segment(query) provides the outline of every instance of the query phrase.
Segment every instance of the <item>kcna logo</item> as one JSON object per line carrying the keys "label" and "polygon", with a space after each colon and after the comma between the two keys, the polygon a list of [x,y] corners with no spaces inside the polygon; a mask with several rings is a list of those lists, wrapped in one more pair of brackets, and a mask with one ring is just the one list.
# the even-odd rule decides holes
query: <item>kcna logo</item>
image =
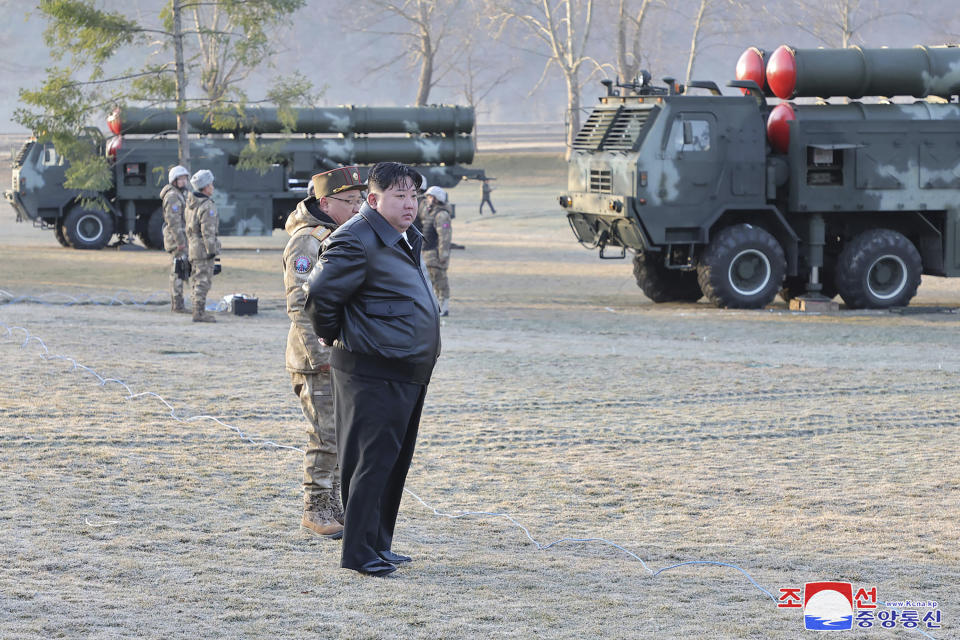
{"label": "kcna logo", "polygon": [[852,584],[847,582],[814,582],[805,584],[804,593],[804,612],[805,628],[809,630],[852,630],[854,613]]}

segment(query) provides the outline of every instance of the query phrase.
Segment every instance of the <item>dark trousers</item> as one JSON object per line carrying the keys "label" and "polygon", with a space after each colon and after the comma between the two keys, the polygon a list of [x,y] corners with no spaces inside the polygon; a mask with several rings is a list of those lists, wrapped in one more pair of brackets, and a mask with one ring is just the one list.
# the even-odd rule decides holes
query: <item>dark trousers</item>
{"label": "dark trousers", "polygon": [[377,551],[390,550],[405,480],[413,454],[427,385],[387,380],[351,374],[332,368],[333,400],[341,481],[342,501],[345,515],[341,567],[355,569],[378,557]]}

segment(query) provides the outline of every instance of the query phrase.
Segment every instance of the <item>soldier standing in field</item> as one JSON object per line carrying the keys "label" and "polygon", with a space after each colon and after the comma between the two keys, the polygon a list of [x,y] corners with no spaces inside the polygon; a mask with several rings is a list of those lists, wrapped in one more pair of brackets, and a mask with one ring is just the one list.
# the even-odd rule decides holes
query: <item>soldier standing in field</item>
{"label": "soldier standing in field", "polygon": [[304,509],[301,527],[326,538],[339,539],[343,532],[343,510],[341,505],[337,461],[337,452],[329,360],[329,348],[321,344],[304,309],[306,294],[303,287],[320,254],[322,240],[358,212],[363,202],[362,191],[365,187],[357,167],[349,166],[316,175],[311,180],[312,195],[300,202],[287,218],[285,229],[291,236],[282,255],[287,314],[291,320],[286,349],[286,368],[290,373],[294,393],[299,397],[303,413],[308,422],[308,439],[303,469]]}
{"label": "soldier standing in field", "polygon": [[219,221],[217,209],[211,197],[214,191],[214,176],[211,171],[203,169],[196,172],[190,180],[193,190],[187,197],[187,207],[185,219],[191,270],[190,281],[193,297],[193,322],[216,322],[215,318],[206,311],[206,297],[211,286],[214,273],[214,262],[221,249],[218,234]]}
{"label": "soldier standing in field", "polygon": [[480,215],[482,215],[484,203],[490,206],[492,214],[497,213],[490,198],[490,192],[493,190],[489,183],[491,179],[483,177],[485,178],[481,178],[482,184],[482,199],[479,210]]}
{"label": "soldier standing in field", "polygon": [[185,313],[183,294],[183,278],[188,262],[187,241],[185,229],[185,212],[187,185],[189,178],[189,172],[185,167],[178,165],[170,169],[168,176],[168,184],[164,186],[160,194],[165,225],[163,234],[164,248],[171,256],[170,288],[171,298],[171,311]]}
{"label": "soldier standing in field", "polygon": [[435,293],[440,305],[440,316],[447,316],[449,303],[449,286],[447,277],[452,239],[451,217],[447,193],[441,187],[432,186],[426,190],[426,205],[423,211],[422,223],[423,243],[423,258],[432,282]]}

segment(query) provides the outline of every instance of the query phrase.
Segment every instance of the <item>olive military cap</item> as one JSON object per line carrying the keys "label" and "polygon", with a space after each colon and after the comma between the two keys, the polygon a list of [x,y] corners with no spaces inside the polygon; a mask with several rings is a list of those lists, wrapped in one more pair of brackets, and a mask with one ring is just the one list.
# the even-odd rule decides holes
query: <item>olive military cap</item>
{"label": "olive military cap", "polygon": [[346,166],[312,176],[311,180],[315,197],[318,199],[345,191],[365,189],[367,185],[361,178],[361,169],[356,166]]}

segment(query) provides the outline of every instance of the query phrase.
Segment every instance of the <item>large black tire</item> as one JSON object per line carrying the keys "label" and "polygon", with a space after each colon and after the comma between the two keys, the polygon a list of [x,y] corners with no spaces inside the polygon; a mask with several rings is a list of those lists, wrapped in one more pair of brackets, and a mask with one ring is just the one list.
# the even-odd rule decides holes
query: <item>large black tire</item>
{"label": "large black tire", "polygon": [[921,280],[922,262],[919,253],[913,243],[900,233],[889,229],[874,229],[860,234],[844,246],[838,259],[835,281],[839,293],[848,307],[853,309],[866,308],[881,309],[908,305],[915,295]]}
{"label": "large black tire", "polygon": [[67,240],[62,223],[58,221],[54,223],[54,230],[55,236],[59,244],[64,247],[70,247],[69,241]]}
{"label": "large black tire", "polygon": [[158,207],[148,216],[138,219],[137,228],[137,234],[144,246],[151,249],[163,250],[163,229],[164,221],[162,208]]}
{"label": "large black tire", "polygon": [[697,280],[697,275],[695,271],[684,271],[666,268],[663,264],[661,254],[638,251],[634,258],[633,265],[634,275],[638,285],[646,296],[656,303],[676,301],[694,302],[700,299],[703,295]]}
{"label": "large black tire", "polygon": [[114,234],[114,221],[112,216],[107,212],[91,209],[84,209],[80,207],[76,207],[67,214],[64,220],[63,227],[64,233],[71,246],[76,249],[84,249],[95,250],[104,248]]}
{"label": "large black tire", "polygon": [[698,267],[698,280],[703,293],[716,306],[724,308],[761,308],[770,303],[780,290],[786,269],[786,261],[784,251],[775,237],[762,228],[748,224],[738,224],[718,232],[701,256]]}

